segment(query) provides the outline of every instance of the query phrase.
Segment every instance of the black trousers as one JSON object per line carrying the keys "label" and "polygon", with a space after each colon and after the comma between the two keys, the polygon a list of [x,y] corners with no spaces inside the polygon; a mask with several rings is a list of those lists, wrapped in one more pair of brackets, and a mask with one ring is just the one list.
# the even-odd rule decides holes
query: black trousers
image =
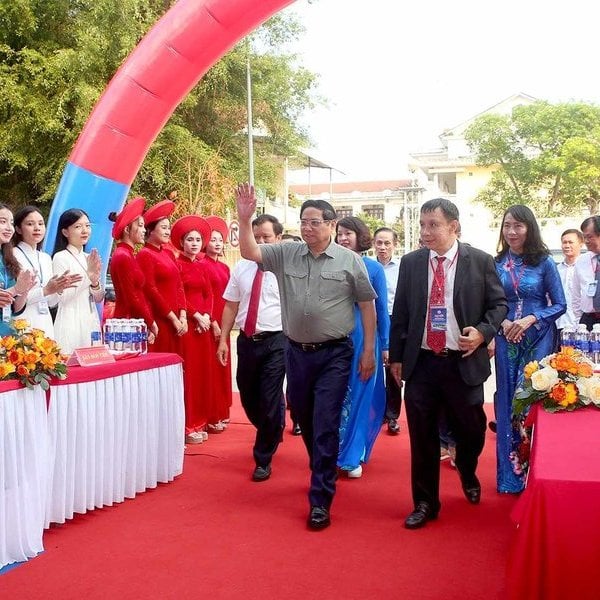
{"label": "black trousers", "polygon": [[385,368],[386,390],[386,400],[385,421],[398,420],[400,416],[402,400],[402,389],[400,388],[391,374],[388,367]]}
{"label": "black trousers", "polygon": [[249,420],[256,429],[256,436],[253,451],[254,459],[257,466],[266,466],[271,463],[272,457],[282,439],[285,417],[285,404],[283,392],[283,384],[285,373],[285,353],[286,339],[282,332],[259,341],[253,341],[241,332],[237,340],[238,361],[236,379],[240,394],[241,403]]}
{"label": "black trousers", "polygon": [[337,476],[337,460],[339,448],[339,431],[343,401],[347,390],[353,354],[353,343],[349,340],[311,353],[307,352],[289,343],[286,353],[286,366],[288,381],[288,400],[301,428],[303,440],[309,455],[311,474],[309,497],[310,505],[330,507],[335,491],[335,484]]}
{"label": "black trousers", "polygon": [[483,449],[485,440],[486,418],[483,408],[484,395],[483,385],[469,386],[461,378],[457,361],[464,360],[460,356],[436,357],[431,353],[421,352],[416,366],[405,388],[405,404],[408,423],[411,449],[411,476],[412,494],[415,505],[421,501],[427,502],[436,513],[440,509],[439,491],[440,459],[439,415],[441,409],[445,409],[447,421],[456,441],[456,466],[462,480],[467,486],[474,480],[478,459]]}

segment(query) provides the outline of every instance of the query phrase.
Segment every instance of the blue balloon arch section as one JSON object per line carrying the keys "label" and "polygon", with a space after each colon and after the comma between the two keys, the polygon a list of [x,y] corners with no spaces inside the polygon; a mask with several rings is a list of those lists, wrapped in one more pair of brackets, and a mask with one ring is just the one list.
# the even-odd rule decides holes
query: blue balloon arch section
{"label": "blue balloon arch section", "polygon": [[44,249],[49,252],[53,250],[60,215],[69,208],[81,208],[88,213],[93,226],[88,247],[97,247],[106,268],[112,244],[111,234],[112,224],[107,217],[111,211],[119,212],[124,205],[132,183],[152,143],[178,105],[214,63],[218,61],[236,42],[293,0],[179,0],[154,26],[133,51],[115,75],[94,108],[72,151],[62,177],[50,212]]}

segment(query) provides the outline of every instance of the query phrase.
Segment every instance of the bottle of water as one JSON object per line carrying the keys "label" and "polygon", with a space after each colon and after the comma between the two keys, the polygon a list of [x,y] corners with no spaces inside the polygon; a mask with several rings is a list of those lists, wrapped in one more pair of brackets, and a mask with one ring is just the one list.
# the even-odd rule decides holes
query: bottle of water
{"label": "bottle of water", "polygon": [[140,350],[142,354],[146,354],[148,350],[148,331],[147,326],[144,319],[139,319],[140,335]]}
{"label": "bottle of water", "polygon": [[575,333],[573,327],[569,326],[563,328],[561,335],[561,347],[575,347]]}
{"label": "bottle of water", "polygon": [[132,352],[133,325],[133,321],[130,319],[122,319],[122,334],[123,352]]}
{"label": "bottle of water", "polygon": [[114,351],[117,355],[123,353],[123,328],[124,326],[123,319],[115,319],[114,324],[113,332],[114,340]]}
{"label": "bottle of water", "polygon": [[589,343],[590,341],[590,337],[589,333],[585,324],[579,324],[576,336],[576,348],[580,350],[586,357],[590,357],[590,347]]}
{"label": "bottle of water", "polygon": [[592,361],[597,365],[600,364],[600,324],[594,324],[590,335],[591,357]]}
{"label": "bottle of water", "polygon": [[102,334],[100,330],[96,329],[91,332],[91,346],[94,347],[102,346]]}

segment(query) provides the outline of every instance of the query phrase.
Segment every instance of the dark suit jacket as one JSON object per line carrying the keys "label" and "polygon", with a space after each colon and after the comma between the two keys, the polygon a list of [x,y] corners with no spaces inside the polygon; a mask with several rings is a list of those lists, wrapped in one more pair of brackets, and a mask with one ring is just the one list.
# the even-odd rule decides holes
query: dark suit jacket
{"label": "dark suit jacket", "polygon": [[[459,361],[460,375],[467,385],[476,385],[483,383],[491,374],[490,363],[486,346],[495,335],[508,311],[507,301],[496,271],[493,258],[485,252],[464,244],[459,243],[454,286],[454,313],[461,331],[468,326],[475,326],[482,334],[485,341],[473,354]],[[427,316],[429,250],[424,248],[405,255],[401,261],[390,330],[390,362],[402,362],[402,379],[409,380],[418,359]]]}

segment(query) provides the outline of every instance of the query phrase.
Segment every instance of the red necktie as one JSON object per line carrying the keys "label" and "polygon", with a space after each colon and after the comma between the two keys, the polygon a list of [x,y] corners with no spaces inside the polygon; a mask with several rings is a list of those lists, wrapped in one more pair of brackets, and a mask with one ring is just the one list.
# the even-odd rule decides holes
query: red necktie
{"label": "red necktie", "polygon": [[438,262],[436,272],[435,270],[430,293],[429,309],[427,317],[427,332],[426,339],[428,345],[433,352],[438,353],[442,351],[446,345],[446,334],[444,330],[433,330],[431,324],[431,315],[432,307],[443,307],[445,304],[445,275],[443,265],[445,257],[439,256],[436,257]]}
{"label": "red necktie", "polygon": [[264,272],[259,268],[255,274],[252,286],[247,314],[243,330],[244,334],[249,337],[256,333],[256,327],[259,303],[260,301],[261,289]]}

